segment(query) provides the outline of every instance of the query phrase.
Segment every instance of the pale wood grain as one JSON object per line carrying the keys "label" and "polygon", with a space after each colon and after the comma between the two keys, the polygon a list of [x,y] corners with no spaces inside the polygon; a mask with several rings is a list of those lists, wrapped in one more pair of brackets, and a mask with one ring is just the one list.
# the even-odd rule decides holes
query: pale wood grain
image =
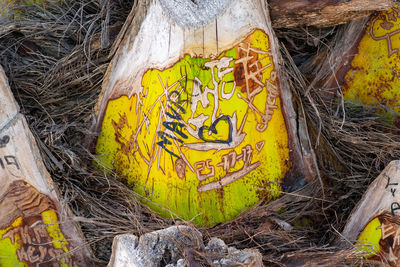
{"label": "pale wood grain", "polygon": [[[63,235],[68,243],[67,247],[71,254],[65,258],[73,263],[84,266],[88,264],[90,254],[78,225],[72,222],[72,214],[65,203],[60,202],[57,191],[42,161],[38,148],[24,116],[18,113],[18,109],[9,87],[3,71],[0,66],[0,117],[0,157],[0,230],[9,229],[0,241],[10,238],[13,244],[14,236],[18,234],[23,246],[16,251],[20,261],[24,261],[31,265],[45,261],[49,264],[56,264],[65,253],[63,249],[53,247],[50,233],[45,229],[43,214],[50,211],[56,213],[58,224]],[[19,217],[23,223],[19,226],[11,226]]]}
{"label": "pale wood grain", "polygon": [[387,165],[387,166],[368,188],[359,202],[352,212],[342,233],[343,237],[351,242],[355,241],[368,222],[379,215],[386,212],[396,216],[400,216],[400,161],[393,161]]}
{"label": "pale wood grain", "polygon": [[276,28],[287,28],[303,26],[313,26],[324,27],[337,25],[347,23],[354,19],[367,16],[376,11],[386,10],[392,7],[395,1],[390,0],[331,0],[271,0],[270,3],[272,26]]}

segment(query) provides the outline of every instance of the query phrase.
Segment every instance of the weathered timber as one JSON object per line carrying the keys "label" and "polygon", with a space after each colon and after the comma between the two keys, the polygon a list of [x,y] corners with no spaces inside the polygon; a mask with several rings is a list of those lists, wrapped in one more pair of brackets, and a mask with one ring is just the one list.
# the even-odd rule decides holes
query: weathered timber
{"label": "weathered timber", "polygon": [[75,265],[87,266],[90,255],[78,226],[70,220],[72,214],[58,199],[55,188],[50,177],[43,164],[35,141],[23,116],[18,113],[18,107],[12,95],[2,68],[0,67],[0,207],[0,266],[19,266],[23,264],[30,266],[71,266]]}
{"label": "weathered timber", "polygon": [[175,267],[198,266],[201,264],[196,261],[195,255],[202,255],[207,258],[215,266],[225,267],[232,266],[263,267],[262,256],[256,249],[249,249],[239,250],[233,247],[228,247],[223,240],[213,237],[205,247],[202,236],[196,229],[185,226],[171,226],[171,227],[142,235],[140,238],[129,234],[119,235],[114,238],[112,248],[112,255],[108,267],[154,267],[162,265],[169,267]]}
{"label": "weathered timber", "polygon": [[197,224],[209,225],[228,220],[265,197],[271,199],[278,197],[281,190],[295,190],[314,178],[314,160],[304,125],[294,110],[291,93],[280,65],[281,59],[265,2],[260,0],[208,1],[201,2],[161,0],[141,3],[135,11],[136,16],[126,28],[124,36],[104,78],[103,89],[97,108],[97,121],[94,127],[100,134],[96,146],[99,164],[107,170],[114,170],[139,194],[152,201],[146,203],[165,216],[171,215],[159,205],[185,219],[193,219]]}
{"label": "weathered timber", "polygon": [[3,69],[0,66],[0,88],[1,92],[0,103],[0,129],[4,128],[4,126],[10,122],[17,114],[19,111],[19,109],[11,92],[11,90],[9,90],[8,83],[6,76]]}
{"label": "weathered timber", "polygon": [[271,14],[272,26],[275,28],[287,28],[303,26],[313,26],[324,27],[337,25],[346,23],[358,18],[367,16],[376,11],[386,10],[392,7],[395,1],[390,0],[382,0],[378,1],[374,0],[270,0],[269,3]]}
{"label": "weathered timber", "polygon": [[[277,28],[291,28],[303,26],[308,26],[327,27],[347,23],[354,19],[371,15],[373,12],[386,10],[392,7],[394,2],[393,0],[313,0],[269,0],[269,7],[271,15],[272,27]],[[4,17],[8,15],[13,4],[5,0],[0,0],[0,16]],[[38,4],[46,6],[46,1],[34,1]],[[31,1],[18,1],[19,3],[30,4]],[[195,3],[201,4],[201,1],[192,1]]]}
{"label": "weathered timber", "polygon": [[152,267],[170,264],[175,264],[191,250],[198,250],[204,248],[204,245],[202,239],[202,234],[194,228],[186,227],[188,226],[172,226],[168,228],[144,234],[140,238],[129,234],[119,235],[114,238],[112,248],[112,253],[108,267],[122,267],[126,266],[147,267]]}
{"label": "weathered timber", "polygon": [[[391,121],[395,125],[400,125],[399,115],[400,109],[400,92],[398,89],[400,86],[400,37],[400,7],[395,7],[387,11],[378,13],[369,19],[360,19],[350,23],[331,51],[326,60],[318,67],[313,84],[325,91],[327,100],[331,100],[341,96],[346,100],[351,102],[372,105],[381,110],[380,114],[385,114]],[[316,57],[315,62],[322,61],[320,57]]]}
{"label": "weathered timber", "polygon": [[352,212],[342,233],[343,239],[341,242],[345,246],[355,243],[368,253],[368,257],[382,261],[394,266],[399,266],[400,262],[400,191],[397,190],[400,188],[400,161],[392,161],[375,180],[369,187],[357,205]]}

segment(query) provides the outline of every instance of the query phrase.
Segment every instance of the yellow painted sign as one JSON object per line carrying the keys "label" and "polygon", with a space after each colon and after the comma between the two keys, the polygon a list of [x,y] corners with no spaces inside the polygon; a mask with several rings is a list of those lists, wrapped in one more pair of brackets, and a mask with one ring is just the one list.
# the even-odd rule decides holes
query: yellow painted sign
{"label": "yellow painted sign", "polygon": [[400,107],[400,40],[400,8],[396,7],[386,12],[381,12],[371,20],[356,50],[354,50],[355,55],[351,63],[350,68],[345,76],[344,83],[342,89],[345,100],[367,104],[375,104],[382,109],[384,113],[391,115],[393,122],[397,124],[400,123],[399,117]]}
{"label": "yellow painted sign", "polygon": [[367,257],[372,259],[381,260],[383,257],[387,263],[388,262],[390,266],[399,266],[400,262],[400,228],[396,217],[388,215],[380,215],[369,222],[360,235],[358,239],[357,245],[361,246],[361,251],[368,252]]}
{"label": "yellow painted sign", "polygon": [[281,189],[281,183],[291,166],[289,157],[288,136],[282,111],[278,78],[271,54],[268,35],[259,29],[255,31],[231,49],[224,51],[214,58],[191,57],[185,54],[177,63],[163,69],[148,69],[143,75],[140,88],[135,88],[130,95],[119,96],[109,101],[103,119],[101,133],[98,139],[96,148],[100,165],[119,174],[138,193],[147,198],[146,203],[164,216],[177,215],[185,219],[194,219],[195,223],[209,226],[229,220],[265,197],[272,199],[278,196]]}

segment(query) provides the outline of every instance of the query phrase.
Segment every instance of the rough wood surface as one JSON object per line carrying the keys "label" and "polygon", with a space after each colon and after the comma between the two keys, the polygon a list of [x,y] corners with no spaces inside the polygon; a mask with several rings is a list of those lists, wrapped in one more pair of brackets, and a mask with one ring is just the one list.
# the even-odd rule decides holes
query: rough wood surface
{"label": "rough wood surface", "polygon": [[23,116],[18,113],[18,108],[7,83],[4,73],[0,66],[0,104],[0,156],[0,266],[18,266],[21,262],[31,266],[37,266],[37,264],[57,266],[57,265],[70,266],[74,264],[85,266],[90,256],[78,226],[70,221],[71,212],[58,199],[57,194],[49,174],[46,170],[33,137]]}
{"label": "rough wood surface", "polygon": [[368,252],[367,257],[371,259],[394,267],[400,265],[400,191],[398,191],[400,183],[400,161],[392,161],[374,181],[368,188],[361,199],[352,212],[342,233],[341,245],[347,247],[353,244],[360,247],[360,251]]}
{"label": "rough wood surface", "polygon": [[[380,115],[385,115],[385,120],[395,126],[400,127],[400,93],[398,89],[400,85],[399,75],[400,65],[398,58],[400,54],[400,7],[394,7],[387,11],[379,12],[369,18],[358,19],[348,24],[337,38],[328,54],[322,53],[316,56],[314,60],[303,66],[306,73],[310,73],[310,79],[313,79],[311,86],[323,91],[327,101],[335,101],[342,98],[346,101],[375,107]],[[309,72],[310,69],[314,69],[314,73]]]}
{"label": "rough wood surface", "polygon": [[[367,16],[376,11],[386,10],[393,6],[393,0],[313,0],[269,0],[269,6],[271,15],[272,27],[277,28],[290,28],[302,26],[308,26],[327,27],[347,23],[354,19]],[[5,17],[10,8],[8,2],[4,0],[0,0],[0,16]],[[184,1],[171,1],[171,8],[176,4]],[[192,1],[195,3],[202,4],[202,1]],[[202,15],[204,11],[197,13]],[[144,4],[141,0],[140,3],[138,5]],[[220,5],[214,5],[217,7]]]}
{"label": "rough wood surface", "polygon": [[[107,267],[155,267],[164,264],[163,266],[175,266],[179,267],[188,266],[199,266],[199,263],[195,261],[190,252],[191,250],[195,251],[199,254],[209,255],[212,266],[234,266],[263,267],[262,256],[257,249],[249,249],[239,250],[234,247],[228,247],[220,238],[212,238],[206,246],[203,242],[203,237],[201,233],[194,229],[186,226],[172,226],[168,228],[144,234],[138,238],[137,236],[129,234],[118,235],[114,237],[112,248],[112,254],[109,263]],[[167,252],[170,257],[165,257]]]}
{"label": "rough wood surface", "polygon": [[324,93],[328,101],[334,99],[340,94],[339,90],[343,84],[344,78],[351,65],[352,60],[357,52],[357,46],[364,32],[370,18],[366,17],[366,18],[357,19],[349,23],[336,38],[333,43],[332,48],[328,48],[322,52],[318,54],[311,60],[302,66],[303,72],[309,73],[311,82],[310,87],[320,88]]}
{"label": "rough wood surface", "polygon": [[400,216],[400,189],[400,165],[400,161],[392,161],[375,180],[369,187],[353,211],[342,233],[343,237],[350,241],[355,241],[368,222],[380,214],[387,212],[397,216]]}
{"label": "rough wood surface", "polygon": [[0,122],[0,129],[1,129],[14,118],[17,114],[19,110],[14,98],[12,95],[11,91],[9,88],[8,81],[5,74],[3,69],[0,66]]}
{"label": "rough wood surface", "polygon": [[302,26],[313,26],[324,27],[347,23],[348,22],[357,18],[367,16],[376,11],[387,10],[393,6],[394,1],[390,0],[382,0],[378,1],[374,0],[271,0],[269,2],[271,13],[272,26],[276,28],[286,28]]}

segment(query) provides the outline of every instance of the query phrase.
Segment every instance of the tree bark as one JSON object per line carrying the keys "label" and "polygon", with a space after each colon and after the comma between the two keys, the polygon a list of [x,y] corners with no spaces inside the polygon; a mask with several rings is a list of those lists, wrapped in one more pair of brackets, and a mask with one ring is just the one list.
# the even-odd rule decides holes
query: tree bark
{"label": "tree bark", "polygon": [[[291,28],[305,26],[327,27],[347,23],[354,19],[371,15],[373,12],[378,11],[386,10],[392,7],[395,1],[391,0],[313,0],[269,0],[269,5],[272,23],[272,27],[277,28]],[[10,4],[4,0],[0,0],[0,17],[8,16]]]}
{"label": "tree bark", "polygon": [[367,16],[376,11],[386,10],[392,7],[395,1],[390,0],[382,0],[378,1],[374,0],[270,0],[269,2],[271,13],[272,26],[275,28],[289,28],[303,26],[313,26],[324,27],[337,25],[346,23],[354,19]]}

